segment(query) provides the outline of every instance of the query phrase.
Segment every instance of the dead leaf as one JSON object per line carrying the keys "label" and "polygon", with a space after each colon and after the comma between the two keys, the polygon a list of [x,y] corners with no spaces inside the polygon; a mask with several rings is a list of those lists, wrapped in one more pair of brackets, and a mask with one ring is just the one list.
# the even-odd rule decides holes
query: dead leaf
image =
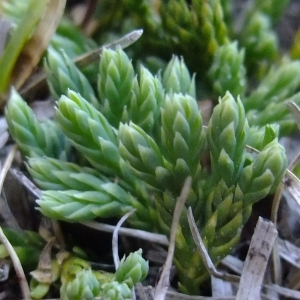
{"label": "dead leaf", "polygon": [[44,15],[40,21],[34,33],[30,39],[26,44],[19,56],[17,61],[13,70],[11,82],[14,87],[18,89],[24,84],[25,80],[29,77],[41,58],[58,26],[64,11],[66,0],[48,0],[48,4]]}

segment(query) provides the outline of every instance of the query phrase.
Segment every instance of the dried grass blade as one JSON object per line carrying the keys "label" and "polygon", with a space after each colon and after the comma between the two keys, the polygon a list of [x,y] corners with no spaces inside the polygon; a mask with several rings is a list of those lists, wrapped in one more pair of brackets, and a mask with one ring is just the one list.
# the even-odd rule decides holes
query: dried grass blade
{"label": "dried grass blade", "polygon": [[199,296],[194,296],[183,294],[173,291],[168,291],[166,296],[165,300],[233,300],[236,298],[233,296],[223,297],[219,297]]}
{"label": "dried grass blade", "polygon": [[[300,159],[300,151],[290,164],[282,181],[277,188],[275,195],[274,195],[271,212],[271,220],[276,228],[277,224],[277,219],[280,202],[281,202],[282,194],[285,188],[290,191],[292,197],[297,204],[296,209],[300,215],[300,210],[298,206],[300,205],[299,190],[300,192],[300,183],[299,181],[290,170],[293,170],[298,163]],[[276,240],[274,244],[272,256],[273,270],[273,277],[276,284],[282,284],[282,266],[280,258],[281,254],[279,250],[278,240]],[[290,197],[286,197],[287,202],[294,201]],[[292,204],[293,208],[295,206],[293,202]],[[291,184],[289,183],[294,182]]]}
{"label": "dried grass blade", "polygon": [[118,253],[118,236],[119,230],[123,223],[134,213],[135,213],[136,209],[133,209],[124,215],[118,222],[113,232],[112,242],[112,246],[113,256],[115,268],[116,269],[119,267],[120,261]]}
{"label": "dried grass blade", "polygon": [[287,190],[289,191],[293,198],[295,200],[299,207],[299,209],[297,209],[297,211],[300,215],[300,181],[291,171],[287,169],[286,172],[285,176],[283,179],[283,183],[284,183]]}
{"label": "dried grass blade", "polygon": [[213,276],[211,276],[212,295],[213,297],[217,297],[234,296],[233,291],[231,283],[215,277]]}
{"label": "dried grass blade", "polygon": [[11,28],[12,23],[9,20],[2,18],[0,20],[0,57],[3,54],[5,47],[9,34],[9,32]]}
{"label": "dried grass blade", "polygon": [[11,166],[17,150],[17,146],[15,144],[12,149],[10,151],[6,159],[2,169],[1,168],[0,177],[0,194],[1,194],[3,186],[4,181],[7,173]]}
{"label": "dried grass blade", "polygon": [[292,265],[298,268],[300,268],[300,248],[296,246],[290,242],[286,240],[281,240],[283,239],[278,238],[278,245],[279,251],[281,258],[288,262]]}
{"label": "dried grass blade", "polygon": [[[46,7],[48,1],[39,1],[31,0],[28,6],[27,13],[21,20],[9,41],[5,49],[3,54],[0,59],[0,68],[1,72],[0,81],[0,94],[6,93],[9,85],[12,72],[19,55],[29,38],[32,32],[39,21],[42,17],[45,11]],[[1,99],[0,106],[3,106],[4,102],[4,98],[2,95]]]}
{"label": "dried grass blade", "polygon": [[160,279],[156,287],[155,291],[154,300],[164,300],[166,295],[169,284],[170,271],[172,264],[175,248],[175,243],[178,225],[179,225],[180,216],[182,211],[190,189],[191,188],[192,178],[188,177],[185,181],[181,192],[179,197],[178,197],[176,205],[174,210],[171,228],[167,258],[166,259]]}
{"label": "dried grass blade", "polygon": [[195,222],[191,207],[189,207],[188,212],[188,220],[191,232],[192,232],[193,239],[197,247],[199,253],[206,268],[210,275],[215,277],[221,279],[233,282],[239,282],[240,278],[237,276],[229,274],[223,273],[217,271],[209,255],[201,237]]}
{"label": "dried grass blade", "polygon": [[10,169],[10,172],[31,194],[37,198],[40,198],[42,193],[40,189],[33,183],[20,171],[16,169]]}
{"label": "dried grass blade", "polygon": [[140,300],[151,300],[154,298],[151,298],[149,299],[145,291],[144,292],[144,288],[143,286],[140,282],[135,284],[135,290],[136,298]]}
{"label": "dried grass blade", "polygon": [[22,293],[24,299],[29,300],[31,299],[30,291],[29,286],[27,282],[25,274],[20,261],[14,249],[6,237],[1,227],[0,228],[0,239],[3,245],[4,245],[8,252],[12,262],[18,278]]}
{"label": "dried grass blade", "polygon": [[246,149],[247,153],[251,154],[254,158],[258,155],[260,151],[256,149],[255,148],[248,145],[246,145]]}
{"label": "dried grass blade", "polygon": [[[156,243],[163,245],[168,246],[169,244],[167,237],[165,235],[153,233],[142,230],[135,229],[129,228],[119,228],[119,234],[121,234],[125,236],[136,237],[140,239],[146,240],[151,242]],[[115,230],[115,226],[103,223],[92,221],[86,221],[82,222],[79,222],[83,225],[100,231],[107,232],[112,232]]]}
{"label": "dried grass blade", "polygon": [[[295,179],[296,178],[292,172],[297,165],[299,164],[300,160],[300,152],[298,152],[296,156],[294,158],[290,163],[287,169],[285,176],[282,181],[282,182],[278,187],[274,196],[272,207],[271,216],[271,220],[275,225],[276,227],[277,221],[277,217],[280,201],[285,187],[289,190],[293,197],[300,206],[299,192],[300,190],[300,181]],[[289,184],[290,186],[290,181],[294,182],[295,188],[298,192],[297,194],[293,193],[290,189]]]}
{"label": "dried grass blade", "polygon": [[[83,67],[88,65],[98,60],[99,60],[100,55],[104,48],[115,49],[119,45],[123,49],[131,45],[141,37],[143,30],[134,30],[116,41],[106,45],[98,48],[90,52],[84,54],[74,59],[75,64],[79,67]],[[41,71],[37,74],[34,74],[32,78],[27,82],[20,92],[21,96],[27,99],[39,89],[47,86],[45,73]]]}
{"label": "dried grass blade", "polygon": [[[118,236],[119,230],[123,223],[134,213],[135,213],[136,209],[132,209],[132,210],[125,214],[118,222],[113,233],[112,242],[112,246],[113,258],[116,271],[117,270],[120,264],[119,254],[118,247]],[[132,300],[136,300],[136,297],[134,287],[132,290]]]}
{"label": "dried grass blade", "polygon": [[245,262],[236,299],[239,300],[254,299],[261,300],[260,290],[264,276],[268,261],[269,256],[272,250],[273,245],[277,236],[277,231],[273,223],[269,221],[265,221],[260,217],[258,221],[253,235],[251,241],[247,256]]}
{"label": "dried grass blade", "polygon": [[275,291],[279,294],[285,297],[297,299],[300,299],[300,291],[298,291],[282,287],[278,285],[274,284],[272,285],[267,285],[266,288],[271,289]]}
{"label": "dried grass blade", "polygon": [[2,131],[4,132],[0,132],[0,149],[2,149],[4,147],[8,140],[10,136],[8,132],[9,131]]}
{"label": "dried grass blade", "polygon": [[40,60],[52,37],[55,32],[60,21],[63,15],[66,3],[66,0],[50,0],[48,3],[45,14],[40,21],[33,35],[30,39],[26,44],[19,56],[15,66],[12,73],[12,84],[17,90],[23,85],[25,81],[30,75]]}
{"label": "dried grass blade", "polygon": [[88,53],[82,55],[74,59],[75,64],[79,67],[84,67],[98,60],[99,56],[102,52],[104,48],[108,48],[114,50],[119,46],[123,49],[131,45],[138,40],[141,36],[143,32],[142,28],[131,32],[127,34],[121,38],[109,44],[100,47]]}
{"label": "dried grass blade", "polygon": [[0,167],[1,169],[0,176],[0,193],[2,197],[3,194],[3,200],[1,197],[0,205],[1,212],[0,214],[3,219],[2,221],[5,221],[6,225],[8,225],[15,228],[19,228],[19,225],[11,211],[11,210],[7,202],[5,197],[5,193],[2,193],[3,186],[7,173],[10,169],[15,156],[17,150],[17,146],[15,144],[9,152],[4,163],[3,168],[0,163]]}
{"label": "dried grass blade", "polygon": [[242,273],[243,265],[243,261],[236,257],[231,255],[227,255],[221,262],[221,264],[225,266],[230,270],[234,271],[235,273],[240,274]]}
{"label": "dried grass blade", "polygon": [[295,102],[291,101],[288,101],[287,104],[288,107],[299,129],[300,129],[300,110],[298,106]]}

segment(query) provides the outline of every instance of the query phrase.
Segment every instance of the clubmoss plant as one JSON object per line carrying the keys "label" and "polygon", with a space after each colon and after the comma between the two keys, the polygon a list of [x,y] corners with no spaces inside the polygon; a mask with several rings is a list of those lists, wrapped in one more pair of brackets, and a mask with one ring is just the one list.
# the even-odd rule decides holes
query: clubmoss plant
{"label": "clubmoss plant", "polygon": [[124,256],[119,266],[114,274],[92,271],[90,267],[86,268],[80,268],[82,269],[73,273],[70,267],[68,273],[63,274],[62,279],[62,285],[60,290],[61,298],[63,300],[79,300],[83,299],[92,300],[99,296],[100,299],[123,300],[128,300],[132,299],[132,291],[134,284],[142,281],[148,273],[149,266],[147,261],[146,261],[141,257],[142,251],[141,249],[126,257]]}
{"label": "clubmoss plant", "polygon": [[[197,73],[195,85],[191,85],[195,91],[188,91],[194,98],[196,90],[198,99],[212,99],[216,104],[218,98],[224,96],[228,89],[235,98],[240,94],[250,126],[260,126],[279,124],[279,136],[287,135],[296,130],[296,126],[286,107],[287,101],[291,100],[300,105],[300,96],[298,95],[300,74],[297,35],[290,56],[280,50],[275,28],[290,0],[249,1],[248,6],[233,5],[233,0],[193,0],[188,3],[184,0],[151,1],[141,0],[138,5],[135,1],[127,0],[126,1],[106,3],[97,2],[92,22],[99,22],[91,36],[97,41],[105,43],[113,36],[117,36],[138,28],[143,28],[143,39],[131,48],[131,57],[147,66],[148,62],[159,61],[160,67],[165,66],[173,53],[182,56],[190,71]],[[65,85],[60,94],[67,94],[67,87],[78,92],[98,109],[95,93],[89,86],[96,85],[98,70],[95,64],[83,69],[78,73],[71,59],[96,47],[95,42],[90,38],[85,37],[70,20],[64,17],[50,43],[52,53],[44,64],[46,69],[55,62],[59,65],[61,60],[52,58],[56,55],[63,60],[69,60],[64,69],[51,66],[47,76],[55,76],[58,80],[51,80],[50,85],[54,95],[57,99],[61,96],[54,91],[58,84]],[[129,102],[121,88],[122,100],[113,101],[114,97],[119,98],[111,88],[110,95],[103,95],[104,91],[103,85],[116,84],[116,82],[106,82],[105,74],[101,74],[102,82],[98,81],[100,97],[108,100],[103,100],[101,110],[112,125],[117,128],[120,114],[125,114],[122,120],[129,118],[136,122],[133,116],[127,116],[122,104]],[[16,0],[2,2],[3,15],[13,20],[14,24],[18,24],[30,1],[28,0],[21,4]],[[170,88],[166,81],[175,82],[170,75],[163,79],[163,85],[167,92]],[[134,72],[128,63],[128,81]],[[172,88],[175,93],[180,91],[174,82]],[[83,81],[81,73],[85,74],[89,83]],[[190,86],[186,85],[180,92],[185,93]],[[109,68],[119,68],[117,60],[116,65]],[[61,53],[63,48],[67,55]],[[126,82],[123,89],[126,93]],[[248,142],[254,145],[255,140]],[[109,114],[110,109],[115,114]],[[187,73],[183,77],[188,78]],[[138,92],[134,87],[134,93]]]}
{"label": "clubmoss plant", "polygon": [[[253,204],[275,190],[285,171],[287,161],[283,148],[278,142],[275,132],[270,125],[259,129],[256,142],[261,151],[256,157],[249,155],[246,149],[251,133],[242,101],[227,91],[214,109],[207,128],[204,128],[202,119],[194,94],[194,77],[190,76],[182,59],[174,57],[162,76],[154,76],[143,67],[136,75],[131,61],[120,48],[115,51],[104,49],[100,60],[97,101],[95,105],[76,92],[70,90],[66,92],[63,85],[56,84],[55,95],[62,94],[57,103],[55,124],[60,128],[81,159],[74,163],[61,161],[54,154],[31,155],[39,142],[39,123],[34,123],[34,129],[28,126],[29,122],[22,115],[28,115],[26,104],[19,105],[20,117],[14,118],[14,111],[20,96],[13,91],[6,110],[9,127],[21,151],[27,156],[28,169],[36,183],[45,190],[37,202],[40,211],[48,217],[74,222],[92,219],[96,217],[118,217],[136,207],[136,215],[127,221],[132,226],[169,235],[174,208],[184,182],[188,176],[192,176],[192,184],[177,234],[174,262],[179,278],[179,287],[182,292],[198,295],[201,284],[208,278],[208,274],[194,244],[187,221],[186,209],[191,206],[199,230],[212,261],[217,264],[238,242],[242,226],[248,220]],[[61,74],[57,71],[48,77],[50,86],[58,82],[55,74]],[[201,158],[209,153],[210,164],[201,162]],[[28,131],[34,136],[30,140],[25,138]],[[78,274],[75,280],[80,281],[83,274]],[[50,63],[46,72],[51,73]]]}
{"label": "clubmoss plant", "polygon": [[[132,299],[132,290],[135,284],[142,281],[147,276],[149,268],[148,262],[142,256],[142,249],[131,253],[127,256],[123,257],[115,273],[110,273],[99,270],[92,270],[90,264],[87,260],[78,257],[73,253],[65,251],[50,254],[49,261],[43,256],[42,251],[47,245],[37,233],[33,232],[4,228],[5,234],[11,244],[16,252],[24,268],[29,271],[31,270],[30,290],[32,299],[41,299],[45,297],[52,286],[53,289],[60,281],[60,299],[69,300],[95,299],[95,297],[101,297],[101,299]],[[4,246],[0,243],[0,255],[1,259],[9,259],[9,254]],[[38,265],[37,269],[33,271],[32,270]]]}
{"label": "clubmoss plant", "polygon": [[[15,251],[24,269],[29,270],[37,265],[39,255],[43,248],[45,243],[38,233],[30,231],[25,231],[8,228],[2,228],[5,235],[14,248]],[[9,257],[9,253],[3,244],[0,244],[0,259],[5,259]]]}
{"label": "clubmoss plant", "polygon": [[[135,1],[127,0],[120,3],[113,1],[109,4],[98,3],[93,20],[100,20],[99,25],[93,34],[95,40],[103,42],[103,38],[113,34],[123,34],[127,31],[137,28],[144,28],[144,37],[140,44],[135,44],[134,55],[139,59],[145,58],[149,55],[167,59],[174,53],[183,56],[190,70],[198,73],[198,79],[203,80],[206,76],[205,69],[211,65],[211,60],[218,48],[236,40],[245,49],[246,65],[253,70],[260,68],[261,64],[268,65],[275,61],[280,55],[277,36],[274,29],[284,12],[289,0],[270,0],[264,2],[253,0],[244,5],[236,1],[215,0],[209,1],[204,0],[180,1],[171,0],[150,2],[146,0],[141,0],[137,6]],[[251,77],[257,75],[253,73],[247,75]]]}
{"label": "clubmoss plant", "polygon": [[296,37],[289,56],[288,52],[281,49],[276,27],[283,16],[290,0],[271,0],[265,1],[249,0],[245,6],[241,1],[207,0],[178,1],[172,0],[158,0],[153,2],[145,0],[141,0],[137,6],[135,1],[126,0],[119,3],[113,0],[110,4],[98,2],[93,21],[98,20],[98,26],[92,36],[96,40],[102,43],[111,36],[123,34],[137,28],[143,28],[144,32],[142,40],[134,45],[130,53],[135,60],[143,63],[146,67],[155,65],[148,62],[160,61],[159,66],[165,65],[174,53],[184,58],[190,72],[197,72],[195,89],[199,100],[204,99],[212,99],[216,104],[228,89],[235,98],[240,95],[242,101],[245,105],[245,109],[250,126],[257,126],[262,127],[268,124],[279,124],[280,128],[279,132],[280,136],[287,135],[296,130],[296,126],[285,105],[291,96],[299,106],[300,100],[298,93],[300,70],[298,66],[299,62],[299,33]]}

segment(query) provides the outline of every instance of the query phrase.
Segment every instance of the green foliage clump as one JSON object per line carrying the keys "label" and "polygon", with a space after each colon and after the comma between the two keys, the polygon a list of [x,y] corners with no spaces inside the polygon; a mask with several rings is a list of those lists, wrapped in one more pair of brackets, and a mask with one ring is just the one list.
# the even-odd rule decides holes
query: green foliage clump
{"label": "green foliage clump", "polygon": [[[152,2],[147,0],[139,1],[139,6],[133,1],[124,0],[120,2],[114,1],[98,3],[94,18],[100,20],[99,25],[93,34],[93,38],[98,41],[103,42],[110,38],[137,28],[143,28],[144,34],[140,41],[131,48],[130,53],[133,58],[150,68],[156,60],[161,66],[167,63],[173,54],[182,56],[190,72],[197,74],[195,87],[198,99],[213,99],[217,104],[217,99],[225,94],[228,89],[234,97],[240,96],[245,105],[246,114],[251,126],[265,126],[278,123],[280,127],[279,136],[291,134],[297,128],[285,105],[291,96],[299,106],[300,100],[298,96],[300,68],[295,66],[298,62],[299,55],[297,37],[291,51],[291,58],[280,49],[276,27],[283,15],[290,0],[248,1],[247,5],[242,5],[239,1],[205,0],[180,1],[170,0],[164,1],[160,0]],[[296,85],[289,85],[285,79],[284,69],[289,70],[289,76]],[[274,84],[278,78],[284,78],[277,83],[275,93]],[[274,101],[273,96],[278,94],[278,99]],[[264,95],[259,96],[263,89]]]}
{"label": "green foliage clump", "polygon": [[7,121],[9,123],[10,133],[14,139],[18,139],[18,145],[25,156],[33,157],[34,156],[46,156],[64,159],[68,156],[70,148],[69,142],[63,134],[57,123],[49,120],[43,123],[40,123],[29,106],[27,105],[16,91],[12,89],[11,96],[15,99],[9,103],[6,111]]}
{"label": "green foliage clump", "polygon": [[[3,232],[13,247],[22,265],[26,270],[30,270],[33,267],[37,265],[40,252],[44,246],[44,242],[41,237],[37,233],[30,231],[26,231],[18,230],[10,228],[3,228]],[[10,256],[6,248],[3,244],[0,244],[0,259],[4,259]]]}
{"label": "green foliage clump", "polygon": [[[92,300],[99,296],[101,299],[114,300],[127,300],[132,299],[132,291],[133,285],[143,280],[148,273],[149,266],[147,261],[146,261],[141,257],[142,251],[141,249],[126,257],[124,256],[119,266],[114,274],[99,272],[101,271],[92,271],[90,267],[77,270],[73,274],[69,273],[67,277],[62,278],[62,285],[60,290],[61,298],[63,300],[82,300],[80,299]],[[68,268],[71,272],[72,268]]]}
{"label": "green foliage clump", "polygon": [[238,48],[236,40],[235,42],[227,44],[222,46],[216,51],[215,58],[212,65],[210,69],[209,75],[212,79],[214,91],[218,94],[221,95],[225,94],[226,91],[230,91],[235,98],[239,95],[244,96],[246,89],[246,69],[244,65],[244,49],[240,50]]}
{"label": "green foliage clump", "polygon": [[[247,153],[246,147],[252,137],[242,100],[227,91],[214,109],[206,130],[203,125],[202,117],[195,98],[195,80],[188,72],[183,61],[174,56],[162,75],[154,76],[146,69],[141,66],[139,74],[135,73],[132,63],[125,53],[119,48],[115,51],[105,49],[101,56],[97,89],[97,102],[84,99],[84,87],[78,84],[76,92],[70,90],[66,92],[64,85],[56,85],[55,95],[63,95],[58,99],[55,122],[81,159],[74,163],[60,161],[53,153],[34,155],[40,147],[38,131],[34,128],[28,129],[29,123],[26,118],[14,118],[13,112],[20,96],[13,92],[6,111],[9,127],[23,154],[31,156],[27,161],[29,171],[40,187],[45,190],[37,202],[42,213],[51,218],[72,221],[90,220],[96,217],[119,217],[135,207],[137,213],[127,221],[133,226],[169,235],[172,218],[177,199],[186,178],[191,175],[192,183],[177,233],[174,263],[179,276],[180,291],[191,294],[198,294],[200,285],[207,279],[208,274],[196,249],[190,232],[186,216],[187,207],[191,207],[208,252],[214,263],[218,263],[238,242],[242,226],[248,219],[253,204],[275,190],[285,171],[286,161],[283,147],[278,143],[275,128],[268,126],[259,129],[259,139],[255,139],[261,151],[256,158]],[[122,278],[121,286],[114,290],[114,298],[118,296],[130,280],[117,270],[116,279]],[[50,86],[57,82],[58,71],[48,76]],[[24,139],[24,133],[27,129],[33,134],[32,139]],[[74,283],[81,281],[80,277],[93,274],[84,272],[76,277]],[[203,163],[200,158],[209,155],[211,164]],[[28,107],[21,104],[19,109],[24,115]],[[79,70],[74,68],[76,74],[68,73],[78,79]],[[91,296],[95,284],[88,289]],[[38,128],[43,125],[36,122],[33,126]],[[51,74],[51,66],[55,63],[48,66],[47,72]],[[134,269],[134,274],[144,274]],[[107,287],[117,285],[108,282]],[[56,58],[49,57],[48,62]],[[127,269],[125,261],[122,266]],[[134,281],[135,275],[129,277]]]}

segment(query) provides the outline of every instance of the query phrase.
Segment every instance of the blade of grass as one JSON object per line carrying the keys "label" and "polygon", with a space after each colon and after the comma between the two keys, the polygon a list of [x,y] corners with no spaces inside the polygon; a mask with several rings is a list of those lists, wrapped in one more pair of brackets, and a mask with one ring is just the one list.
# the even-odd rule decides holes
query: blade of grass
{"label": "blade of grass", "polygon": [[52,37],[55,32],[60,21],[63,15],[66,3],[66,0],[51,0],[47,6],[45,13],[41,19],[31,38],[30,39],[22,50],[19,56],[12,73],[12,77],[11,81],[13,86],[18,90],[29,76],[40,60]]}
{"label": "blade of grass", "polygon": [[[25,44],[28,40],[32,34],[34,29],[38,22],[42,17],[45,12],[47,5],[49,1],[41,1],[31,0],[28,6],[27,12],[21,20],[16,29],[13,33],[5,49],[3,54],[0,59],[0,68],[1,72],[0,81],[0,94],[6,93],[8,88],[12,72],[19,55],[23,48]],[[3,105],[4,98],[1,98],[0,106]]]}

